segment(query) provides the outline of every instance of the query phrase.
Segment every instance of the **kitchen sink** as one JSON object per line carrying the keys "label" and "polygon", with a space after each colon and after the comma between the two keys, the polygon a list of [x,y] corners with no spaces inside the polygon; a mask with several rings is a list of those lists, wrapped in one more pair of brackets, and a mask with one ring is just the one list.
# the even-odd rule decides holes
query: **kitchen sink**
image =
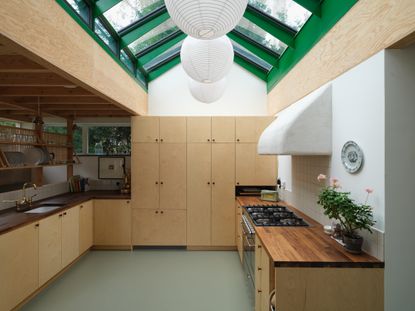
{"label": "kitchen sink", "polygon": [[42,206],[29,210],[23,213],[29,213],[29,214],[33,213],[36,214],[45,213],[53,211],[62,207],[63,206],[57,205],[42,205]]}

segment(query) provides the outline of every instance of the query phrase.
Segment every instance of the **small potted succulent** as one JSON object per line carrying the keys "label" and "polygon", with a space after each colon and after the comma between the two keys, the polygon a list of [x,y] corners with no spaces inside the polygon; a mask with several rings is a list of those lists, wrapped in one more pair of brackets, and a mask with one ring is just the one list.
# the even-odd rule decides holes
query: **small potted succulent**
{"label": "small potted succulent", "polygon": [[[347,251],[360,254],[363,242],[363,238],[358,234],[358,230],[367,230],[372,233],[371,228],[374,224],[372,208],[367,203],[369,196],[373,191],[373,190],[369,188],[365,190],[367,193],[366,202],[363,204],[359,204],[350,198],[350,192],[344,192],[340,191],[340,185],[338,179],[331,179],[330,184],[322,189],[319,195],[317,203],[323,207],[325,216],[326,215],[331,219],[335,219],[339,221],[342,229],[342,234],[344,245]],[[321,182],[327,179],[325,175],[320,174],[317,179]]]}

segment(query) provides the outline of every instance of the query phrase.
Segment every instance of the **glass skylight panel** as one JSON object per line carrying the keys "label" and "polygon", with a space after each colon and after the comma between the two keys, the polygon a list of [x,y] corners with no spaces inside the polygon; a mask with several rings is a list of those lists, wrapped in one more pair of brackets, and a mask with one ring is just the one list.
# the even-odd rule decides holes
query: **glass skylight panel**
{"label": "glass skylight panel", "polygon": [[273,67],[272,65],[260,58],[234,41],[232,40],[231,39],[235,53],[239,53],[239,54],[253,62],[264,69],[266,72],[270,71]]}
{"label": "glass skylight panel", "polygon": [[255,24],[243,17],[239,23],[235,28],[236,30],[258,43],[268,48],[276,53],[280,55],[284,52],[287,47],[288,46]]}
{"label": "glass skylight panel", "polygon": [[162,54],[152,60],[144,65],[143,67],[145,71],[148,71],[162,62],[166,61],[168,59],[174,55],[180,52],[183,41],[184,40],[182,40],[167,50]]}
{"label": "glass skylight panel", "polygon": [[249,4],[263,12],[267,14],[281,22],[293,29],[299,31],[308,20],[312,13],[307,10],[292,0],[249,0]]}
{"label": "glass skylight panel", "polygon": [[97,18],[95,20],[95,33],[105,42],[108,47],[115,53],[117,48],[117,44],[115,40],[109,32],[101,21]]}
{"label": "glass skylight panel", "polygon": [[84,0],[67,0],[67,1],[71,7],[75,10],[82,19],[87,23],[89,22],[89,17],[90,12],[89,7],[85,2]]}
{"label": "glass skylight panel", "polygon": [[179,30],[179,29],[170,18],[164,22],[158,26],[142,36],[135,41],[128,46],[134,55],[142,51],[148,47],[152,45],[165,38],[171,34]]}
{"label": "glass skylight panel", "polygon": [[137,21],[148,14],[164,5],[164,0],[123,0],[109,10],[104,13],[105,18],[108,20],[116,31],[119,31]]}
{"label": "glass skylight panel", "polygon": [[121,50],[120,55],[120,60],[129,68],[131,72],[134,72],[134,65],[131,59],[128,55],[124,50]]}

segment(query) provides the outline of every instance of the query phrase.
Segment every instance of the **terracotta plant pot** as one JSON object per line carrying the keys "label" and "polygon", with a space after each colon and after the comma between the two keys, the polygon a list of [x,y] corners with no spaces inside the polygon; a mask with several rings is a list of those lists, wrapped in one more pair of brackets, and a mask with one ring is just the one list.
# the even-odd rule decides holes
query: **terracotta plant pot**
{"label": "terracotta plant pot", "polygon": [[352,237],[347,235],[343,235],[343,240],[345,244],[345,246],[344,246],[347,251],[354,254],[360,254],[362,251],[363,237],[359,236],[354,236]]}

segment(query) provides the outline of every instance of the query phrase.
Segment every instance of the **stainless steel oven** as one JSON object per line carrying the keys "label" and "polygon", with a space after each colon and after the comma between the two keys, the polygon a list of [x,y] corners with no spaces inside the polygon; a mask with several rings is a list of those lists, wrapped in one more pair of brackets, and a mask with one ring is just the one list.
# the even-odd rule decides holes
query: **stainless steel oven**
{"label": "stainless steel oven", "polygon": [[244,269],[246,273],[254,290],[255,288],[255,231],[253,225],[251,224],[249,215],[245,214],[243,210],[241,226],[242,226],[243,244],[243,263]]}

